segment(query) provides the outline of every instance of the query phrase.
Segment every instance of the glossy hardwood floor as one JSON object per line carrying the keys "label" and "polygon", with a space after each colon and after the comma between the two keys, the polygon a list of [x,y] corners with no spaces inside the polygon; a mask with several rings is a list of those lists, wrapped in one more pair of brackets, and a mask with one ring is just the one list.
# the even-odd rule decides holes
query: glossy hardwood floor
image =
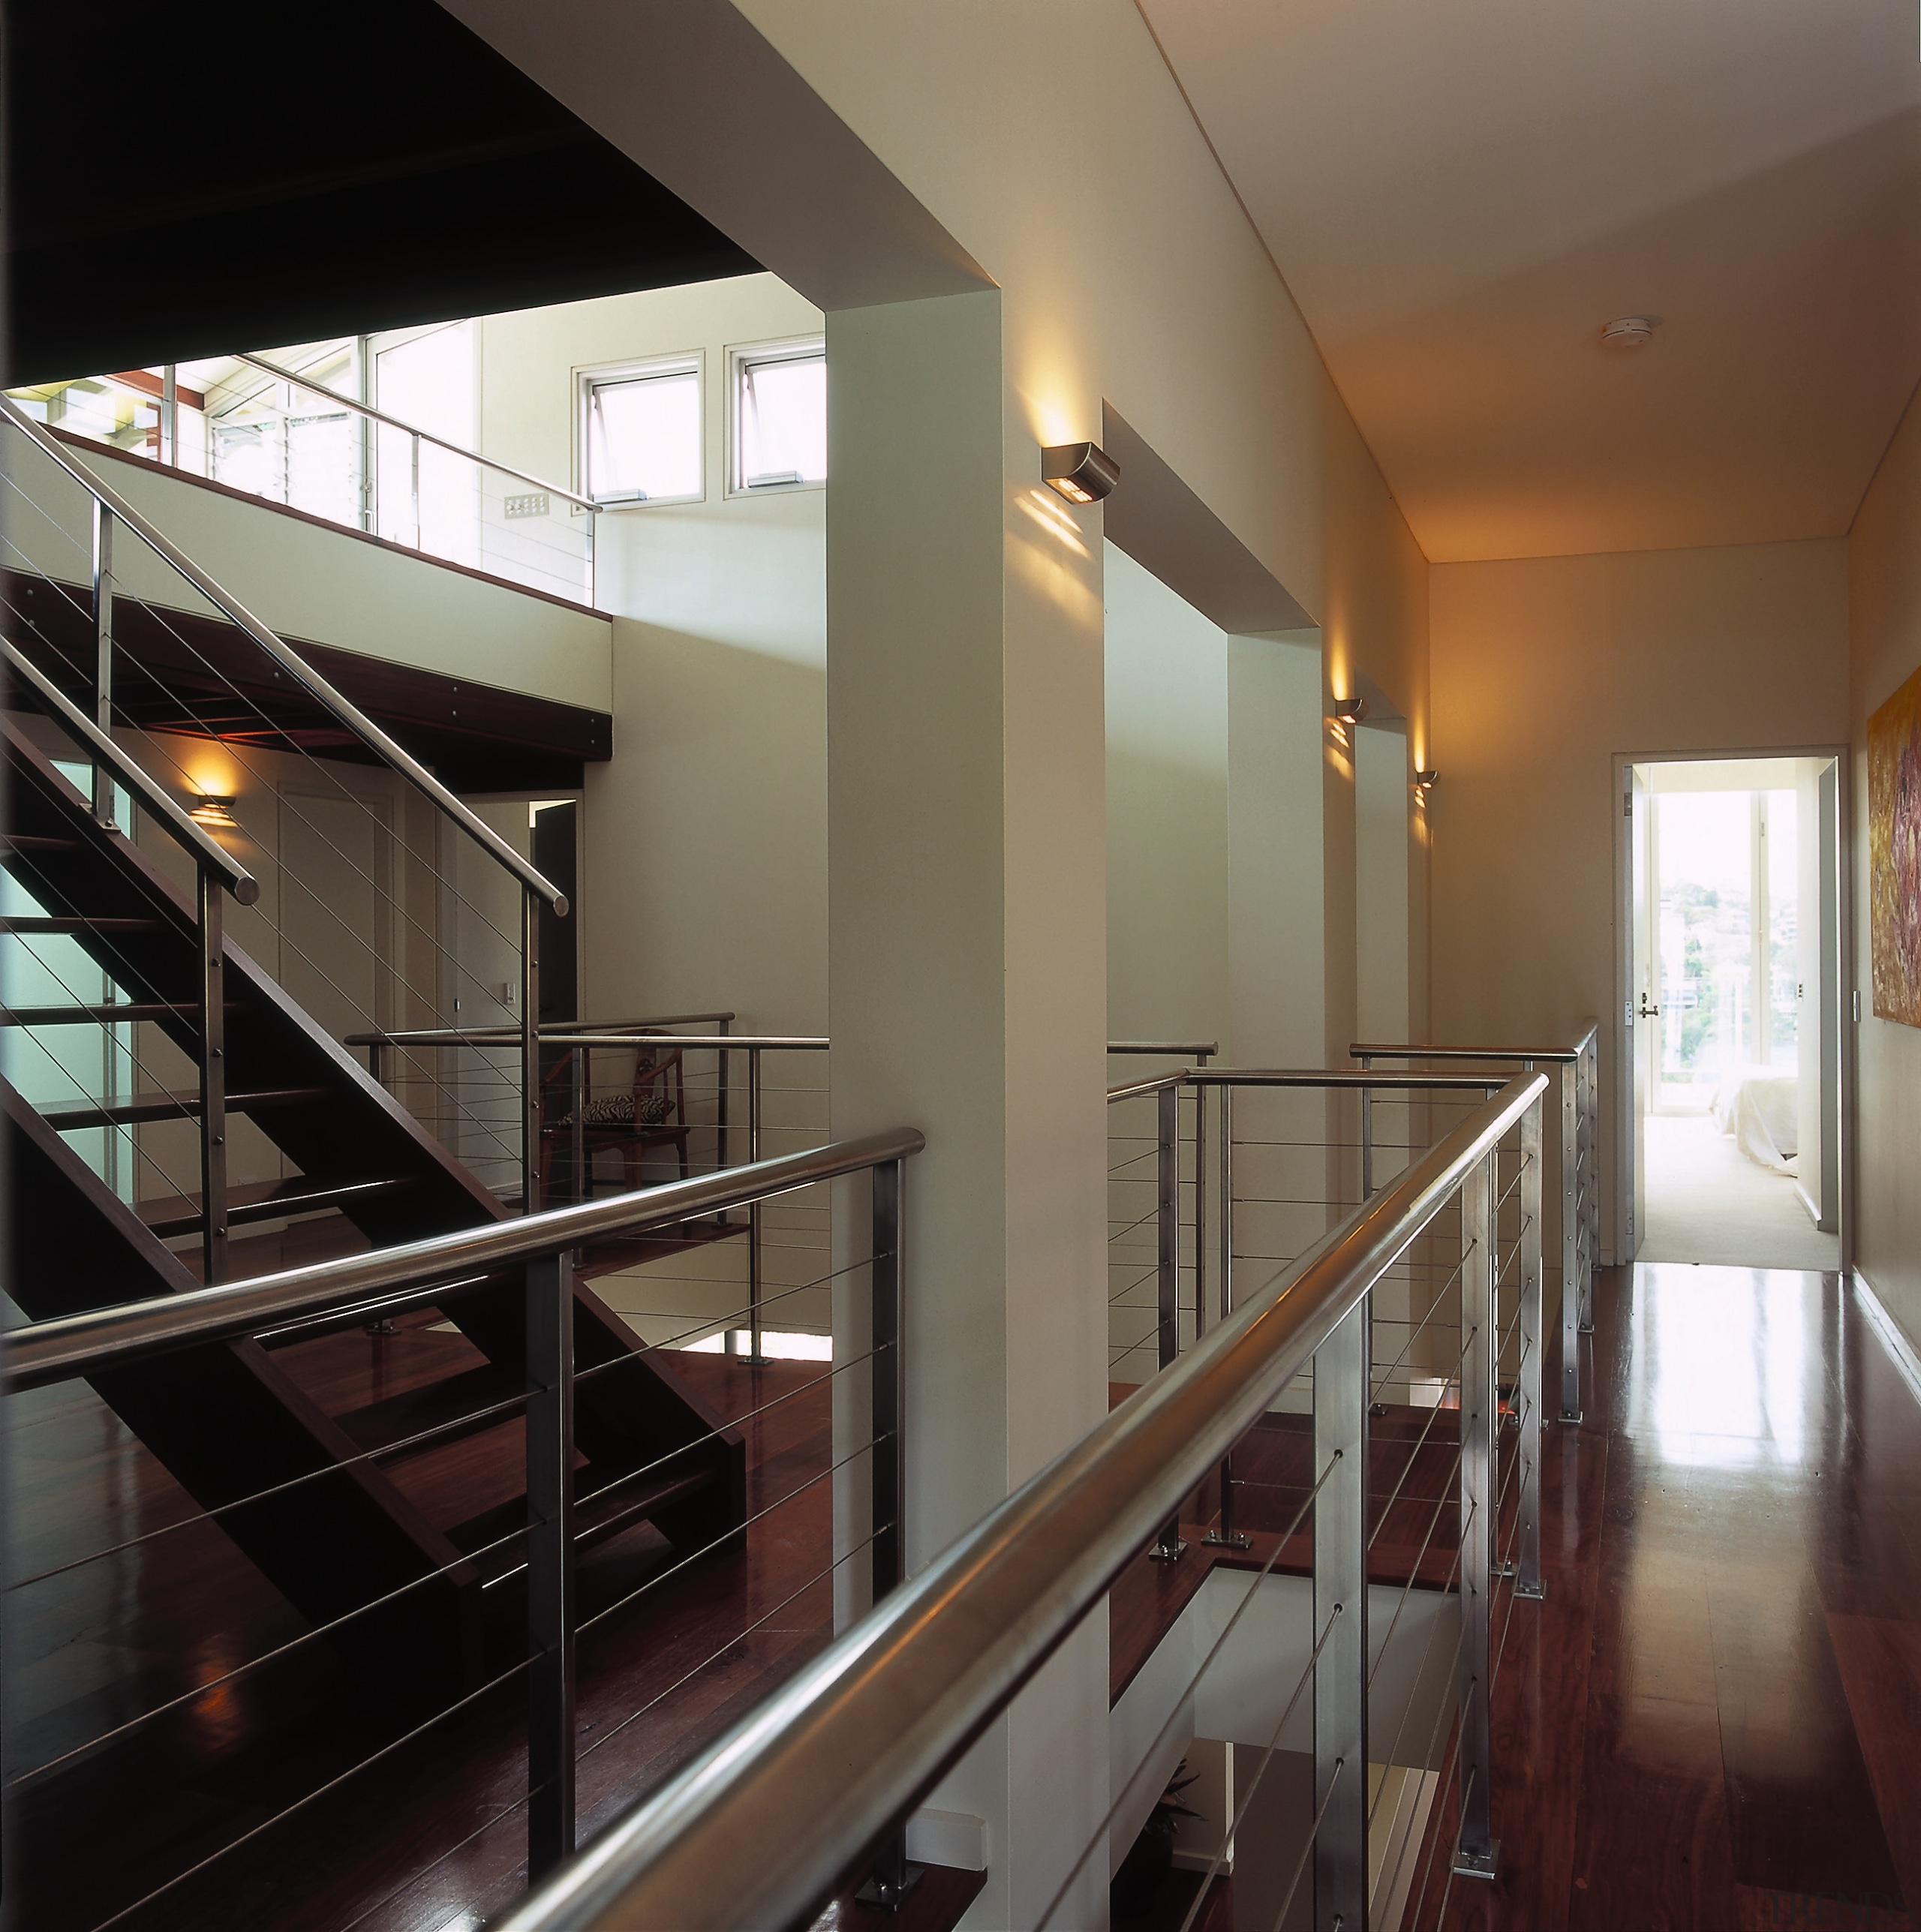
{"label": "glossy hardwood floor", "polygon": [[[10,1418],[14,1579],[35,1578],[11,1595],[9,1773],[34,1772],[14,1790],[8,1881],[20,1924],[38,1932],[86,1932],[110,1921],[131,1931],[435,1932],[479,1926],[524,1886],[524,1686],[515,1678],[417,1735],[419,1716],[368,1693],[322,1644],[309,1642],[227,1682],[224,1674],[300,1636],[302,1623],[217,1529],[202,1522],[92,1561],[80,1560],[194,1516],[191,1502],[103,1405],[77,1384],[16,1398]],[[715,1356],[679,1355],[673,1365],[747,1436],[750,1528],[744,1552],[705,1559],[671,1575],[669,1546],[644,1524],[582,1558],[581,1592],[588,1615],[658,1578],[656,1588],[582,1635],[579,1652],[580,1824],[583,1840],[631,1804],[823,1645],[830,1634],[830,1388],[818,1363],[744,1369]],[[462,1367],[470,1345],[419,1321],[386,1338],[351,1331],[283,1350],[281,1357],[325,1408],[352,1408]],[[473,1438],[476,1480],[513,1481],[521,1452],[518,1423]],[[205,1859],[205,1867],[142,1904],[149,1892]],[[132,1726],[104,1747],[80,1748],[119,1726]]]}
{"label": "glossy hardwood floor", "polygon": [[[1544,1469],[1545,1603],[1494,1606],[1505,1635],[1494,1691],[1493,1829],[1502,1845],[1497,1881],[1446,1880],[1446,1845],[1408,1925],[1490,1932],[1549,1932],[1554,1927],[1744,1932],[1777,1926],[1905,1927],[1921,1920],[1921,1406],[1854,1296],[1835,1276],[1676,1264],[1612,1272],[1599,1278],[1585,1425],[1549,1431]],[[1452,1797],[1437,1807],[1429,1838],[1452,1835]]]}

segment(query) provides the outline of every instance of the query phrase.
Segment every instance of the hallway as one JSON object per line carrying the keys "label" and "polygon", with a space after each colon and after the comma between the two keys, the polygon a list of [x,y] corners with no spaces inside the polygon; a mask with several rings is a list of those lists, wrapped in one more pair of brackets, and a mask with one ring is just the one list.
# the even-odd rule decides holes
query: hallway
{"label": "hallway", "polygon": [[1420,1928],[1691,1927],[1705,1932],[1783,1925],[1906,1927],[1921,1893],[1921,1789],[1912,1761],[1921,1709],[1921,1404],[1857,1299],[1834,1275],[1646,1264],[1596,1277],[1592,1390],[1583,1427],[1550,1431],[1544,1448],[1543,1549],[1548,1599],[1539,1606],[1495,1600],[1496,1627],[1507,1627],[1493,1695],[1500,1876],[1491,1888],[1459,1878],[1409,1921]]}
{"label": "hallway", "polygon": [[1839,1236],[1818,1230],[1790,1176],[1765,1167],[1748,1157],[1708,1114],[1649,1114],[1640,1123],[1647,1140],[1645,1221],[1638,1257],[1643,1263],[1709,1263],[1763,1268],[1833,1271],[1839,1266]]}

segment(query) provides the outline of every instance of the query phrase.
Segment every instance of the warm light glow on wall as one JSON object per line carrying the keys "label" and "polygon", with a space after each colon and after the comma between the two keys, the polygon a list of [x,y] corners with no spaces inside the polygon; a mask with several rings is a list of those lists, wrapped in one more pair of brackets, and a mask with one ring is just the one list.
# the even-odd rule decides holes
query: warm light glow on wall
{"label": "warm light glow on wall", "polygon": [[1015,506],[1045,530],[1048,535],[1084,558],[1091,558],[1091,554],[1082,539],[1078,526],[1065,505],[1042,486],[1017,497]]}

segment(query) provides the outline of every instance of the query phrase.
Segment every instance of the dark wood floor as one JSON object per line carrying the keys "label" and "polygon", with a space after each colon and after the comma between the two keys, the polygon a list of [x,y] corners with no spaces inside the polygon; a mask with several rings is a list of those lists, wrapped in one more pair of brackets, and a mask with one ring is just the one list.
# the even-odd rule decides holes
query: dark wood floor
{"label": "dark wood floor", "polygon": [[[212,1684],[233,1666],[299,1636],[303,1626],[217,1529],[203,1523],[17,1589],[12,1597],[10,1772],[52,1766],[15,1789],[8,1879],[22,1924],[47,1932],[84,1932],[128,1907],[128,1928],[287,1932],[437,1932],[498,1912],[524,1885],[524,1687],[516,1680],[407,1741],[407,1719],[369,1697],[322,1644],[311,1643],[228,1683]],[[768,1510],[740,1555],[698,1562],[582,1637],[579,1656],[580,1814],[583,1840],[637,1799],[823,1645],[831,1633],[830,1541],[829,1390],[819,1364],[740,1368],[717,1356],[676,1356],[673,1365],[747,1436],[750,1513]],[[17,1399],[12,1417],[15,1577],[33,1576],[194,1513],[187,1498],[104,1407],[76,1385]],[[358,1331],[302,1343],[281,1356],[329,1409],[350,1408],[461,1366],[462,1338],[416,1324],[377,1340]],[[646,1526],[596,1548],[582,1563],[583,1598],[606,1603],[666,1568],[667,1546]],[[56,1765],[62,1753],[200,1685],[176,1711]],[[254,1827],[260,1833],[143,1906],[145,1894]],[[343,1781],[278,1825],[274,1814],[336,1777]],[[384,1749],[386,1758],[348,1776],[361,1759]]]}
{"label": "dark wood floor", "polygon": [[[1481,1932],[1673,1927],[1708,1932],[1787,1926],[1907,1927],[1921,1915],[1921,1408],[1852,1296],[1834,1276],[1664,1264],[1604,1274],[1596,1285],[1593,1371],[1583,1427],[1550,1431],[1545,1452],[1544,1550],[1548,1600],[1495,1609],[1507,1631],[1494,1692],[1493,1828],[1502,1847],[1496,1882],[1447,1881],[1445,1842],[1426,1897],[1407,1923]],[[1432,1837],[1452,1835],[1452,1795],[1436,1807]]]}
{"label": "dark wood floor", "polygon": [[[1495,1828],[1503,1845],[1497,1882],[1447,1882],[1445,1856],[1408,1921],[1421,1931],[1907,1924],[1921,1885],[1921,1409],[1850,1297],[1832,1277],[1672,1266],[1601,1278],[1586,1426],[1547,1432],[1544,1490],[1546,1603],[1496,1603]],[[302,1627],[219,1532],[203,1525],[32,1582],[11,1598],[11,1771],[50,1761],[168,1698],[188,1693],[176,1712],[29,1779],[15,1794],[8,1881],[35,1932],[86,1932],[254,1824],[260,1835],[119,1921],[134,1930],[430,1932],[480,1921],[518,1895],[524,1834],[520,1690],[511,1684],[414,1740],[318,1645],[227,1684],[213,1681]],[[714,1356],[677,1363],[729,1416],[789,1397],[747,1423],[753,1510],[789,1498],[756,1527],[744,1556],[684,1572],[585,1639],[580,1658],[582,1834],[615,1816],[827,1641],[829,1486],[828,1393],[813,1364],[747,1371]],[[185,1498],[96,1402],[69,1388],[41,1392],[13,1404],[14,1576],[33,1576],[191,1513]],[[380,1341],[354,1331],[284,1351],[327,1407],[345,1410],[456,1366],[461,1338],[417,1326]],[[1409,1465],[1419,1414],[1377,1417],[1372,1487],[1378,1510],[1405,1472],[1375,1567],[1405,1573],[1427,1530],[1451,1552],[1454,1528],[1435,1441]],[[1302,1426],[1277,1417],[1240,1453],[1241,1507],[1261,1560],[1301,1496]],[[1136,1565],[1110,1606],[1117,1688],[1207,1571],[1199,1550],[1180,1565]],[[606,1602],[661,1570],[665,1546],[644,1528],[593,1552],[585,1588]],[[281,1824],[273,1813],[335,1776],[344,1780]],[[1435,1807],[1437,1849],[1453,1831],[1451,1798]]]}

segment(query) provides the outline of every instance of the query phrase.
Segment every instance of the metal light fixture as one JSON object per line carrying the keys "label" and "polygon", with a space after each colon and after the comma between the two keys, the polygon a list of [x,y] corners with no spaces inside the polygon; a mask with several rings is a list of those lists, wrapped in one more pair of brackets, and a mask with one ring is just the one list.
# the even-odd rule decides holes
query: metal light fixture
{"label": "metal light fixture", "polygon": [[1369,708],[1367,701],[1363,696],[1354,696],[1336,700],[1333,714],[1336,718],[1350,726],[1357,725],[1364,719]]}
{"label": "metal light fixture", "polygon": [[1042,452],[1042,478],[1047,485],[1068,501],[1083,505],[1099,500],[1109,494],[1118,482],[1120,473],[1119,464],[1097,445],[1090,441],[1046,447]]}
{"label": "metal light fixture", "polygon": [[1432,768],[1417,770],[1414,777],[1414,784],[1417,789],[1424,796],[1430,792],[1438,781],[1438,770]]}
{"label": "metal light fixture", "polygon": [[191,819],[203,825],[222,828],[237,828],[237,822],[231,813],[235,799],[233,795],[203,794],[198,795],[188,813]]}

